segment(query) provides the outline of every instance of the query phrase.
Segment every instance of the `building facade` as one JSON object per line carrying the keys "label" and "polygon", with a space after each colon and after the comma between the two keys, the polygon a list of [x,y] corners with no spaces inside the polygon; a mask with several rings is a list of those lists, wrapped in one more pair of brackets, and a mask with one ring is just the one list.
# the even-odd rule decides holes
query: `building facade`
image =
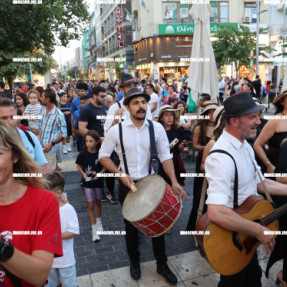
{"label": "building facade", "polygon": [[[184,1],[172,1],[132,0],[133,22],[133,41],[136,72],[137,76],[141,78],[152,76],[156,78],[164,76],[168,78],[169,82],[175,81],[180,82],[184,74],[188,74],[190,62],[183,59],[190,57],[194,31],[193,18],[188,14],[191,8],[191,4],[180,4]],[[256,5],[256,1],[230,0],[210,1],[212,12],[210,22],[210,28],[211,38],[216,35],[218,28],[218,23],[226,25],[234,25],[243,24],[249,27],[251,31],[255,31],[257,18]],[[268,29],[269,20],[269,6],[260,1],[260,11],[267,10],[265,13],[260,13],[260,27]],[[259,66],[259,74],[263,80],[269,69],[270,64],[262,61]],[[235,76],[235,68],[231,65],[222,69],[223,74]],[[265,45],[269,44],[269,38],[265,30],[265,34],[261,34],[259,44]],[[241,72],[248,76],[251,76],[251,72],[248,66]]]}

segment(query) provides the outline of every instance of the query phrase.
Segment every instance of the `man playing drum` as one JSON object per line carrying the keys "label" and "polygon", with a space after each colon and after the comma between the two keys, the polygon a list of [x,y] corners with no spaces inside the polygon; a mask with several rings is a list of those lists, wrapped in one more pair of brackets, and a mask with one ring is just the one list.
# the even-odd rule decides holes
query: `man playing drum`
{"label": "man playing drum", "polygon": [[[99,153],[99,158],[102,165],[113,173],[122,173],[115,165],[109,157],[115,148],[120,160],[120,166],[121,170],[126,172],[126,177],[120,177],[119,196],[120,203],[123,204],[125,198],[132,184],[149,175],[150,158],[151,150],[150,144],[149,123],[146,119],[147,103],[150,99],[149,95],[142,92],[137,88],[133,88],[128,91],[124,104],[131,115],[122,124],[123,143],[128,171],[126,170],[120,140],[119,124],[112,127],[107,133]],[[187,200],[187,195],[176,180],[172,158],[169,149],[169,142],[163,127],[158,122],[153,122],[156,148],[158,152],[158,157],[166,173],[170,179],[172,184],[172,190]],[[140,263],[140,254],[138,250],[138,229],[133,226],[130,222],[124,219],[125,225],[127,250],[130,260],[130,273],[132,278],[136,280],[140,279],[141,275]],[[167,264],[167,258],[165,250],[165,235],[152,238],[153,250],[157,263],[157,272],[161,275],[171,284],[177,284],[177,277],[172,273]]]}

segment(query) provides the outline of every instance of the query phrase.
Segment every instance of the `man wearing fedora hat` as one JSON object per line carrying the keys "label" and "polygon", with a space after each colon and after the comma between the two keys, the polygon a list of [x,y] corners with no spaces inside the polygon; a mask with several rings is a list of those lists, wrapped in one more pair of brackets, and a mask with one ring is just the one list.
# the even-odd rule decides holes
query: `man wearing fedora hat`
{"label": "man wearing fedora hat", "polygon": [[[206,203],[208,206],[208,216],[211,221],[224,228],[232,231],[247,234],[254,237],[264,245],[267,255],[273,250],[275,241],[273,236],[264,234],[269,229],[258,223],[245,219],[237,214],[233,209],[236,203],[234,205],[234,197],[235,165],[230,155],[233,157],[236,163],[238,172],[238,191],[237,202],[239,207],[250,195],[257,195],[257,191],[264,192],[263,185],[260,180],[260,176],[263,179],[267,189],[273,195],[278,195],[287,196],[286,185],[266,179],[264,179],[259,167],[255,161],[254,152],[246,140],[255,136],[257,127],[260,123],[259,114],[260,110],[264,109],[264,106],[256,104],[248,92],[241,92],[229,98],[224,103],[224,112],[222,116],[227,119],[227,126],[211,150],[222,150],[230,154],[228,155],[223,153],[217,152],[210,154],[205,161],[205,168],[209,186],[207,192],[208,196]],[[236,274],[231,276],[221,276],[220,281],[218,286],[223,287],[228,286],[237,287],[261,286],[261,269],[258,263],[256,252],[251,261],[243,270]],[[255,171],[255,166],[258,172]]]}
{"label": "man wearing fedora hat", "polygon": [[[119,200],[122,205],[132,183],[149,175],[150,169],[150,154],[151,145],[150,140],[149,125],[152,124],[154,129],[154,135],[156,148],[158,153],[158,157],[163,167],[165,172],[170,179],[173,191],[183,197],[188,198],[176,179],[172,158],[169,149],[169,142],[165,131],[162,125],[156,122],[147,121],[146,116],[147,108],[147,104],[150,99],[149,95],[140,91],[138,88],[131,88],[127,93],[127,95],[123,103],[131,115],[120,124],[111,127],[107,133],[99,153],[99,158],[102,165],[108,170],[113,173],[126,173],[126,177],[120,177],[119,192]],[[126,243],[128,253],[130,260],[130,273],[132,278],[137,280],[141,277],[140,260],[140,253],[138,250],[139,241],[138,236],[138,230],[129,222],[125,219]],[[165,250],[165,235],[152,238],[153,251],[157,262],[157,272],[161,275],[171,284],[177,284],[177,277],[172,273],[167,264],[167,258]],[[120,160],[120,171],[110,158],[111,153],[115,150],[115,148]],[[120,128],[122,129],[122,135],[121,137]],[[121,141],[124,148],[122,150]]]}
{"label": "man wearing fedora hat", "polygon": [[[124,74],[126,75],[123,75],[120,81],[120,89],[123,93],[124,95],[123,99],[119,102],[117,102],[110,107],[107,114],[108,118],[106,120],[104,125],[104,129],[105,133],[114,125],[120,122],[122,120],[117,117],[122,117],[122,119],[124,119],[129,116],[129,111],[125,108],[124,101],[127,95],[127,92],[132,88],[137,87],[138,83],[138,82],[133,76],[129,74]],[[152,115],[149,106],[148,108],[147,115],[147,119],[152,119]],[[117,116],[114,118],[113,120],[113,116]]]}

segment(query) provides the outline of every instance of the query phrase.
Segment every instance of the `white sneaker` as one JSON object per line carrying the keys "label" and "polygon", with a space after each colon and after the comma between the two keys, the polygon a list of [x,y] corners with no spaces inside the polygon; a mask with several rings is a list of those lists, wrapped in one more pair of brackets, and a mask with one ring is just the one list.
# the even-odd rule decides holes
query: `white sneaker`
{"label": "white sneaker", "polygon": [[71,149],[71,147],[70,143],[67,143],[67,151],[69,152],[73,151]]}
{"label": "white sneaker", "polygon": [[97,233],[97,229],[94,229],[93,227],[92,232],[92,241],[96,242],[99,241],[100,241],[100,237]]}
{"label": "white sneaker", "polygon": [[96,230],[100,232],[104,231],[103,230],[103,228],[102,223],[98,224],[100,223],[96,223]]}
{"label": "white sneaker", "polygon": [[67,154],[67,149],[66,145],[63,145],[63,154]]}

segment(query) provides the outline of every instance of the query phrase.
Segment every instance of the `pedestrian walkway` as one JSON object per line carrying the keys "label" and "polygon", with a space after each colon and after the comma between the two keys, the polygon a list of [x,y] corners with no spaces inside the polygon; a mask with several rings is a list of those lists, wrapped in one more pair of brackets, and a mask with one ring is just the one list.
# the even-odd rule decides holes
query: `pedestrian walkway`
{"label": "pedestrian walkway", "polygon": [[[80,235],[75,238],[75,254],[79,287],[102,286],[120,287],[127,286],[158,287],[169,286],[165,280],[156,273],[156,264],[152,252],[151,239],[140,233],[140,243],[142,278],[138,281],[134,281],[129,274],[129,263],[125,245],[125,240],[124,236],[118,235],[109,235],[101,236],[100,242],[96,243],[92,242],[91,237],[91,229],[87,209],[87,203],[84,191],[80,186],[81,177],[76,168],[75,161],[78,154],[73,146],[73,152],[63,156],[65,161],[59,165],[63,168],[63,173],[66,180],[66,190],[69,201],[75,208],[78,215],[80,226]],[[187,178],[185,189],[188,195],[188,200],[183,202],[184,207],[177,223],[172,229],[172,235],[166,235],[166,247],[168,258],[168,262],[172,271],[177,275],[178,281],[178,286],[189,286],[216,287],[219,277],[202,257],[196,249],[193,236],[184,235],[180,235],[180,231],[185,230],[192,204],[192,196],[193,178]],[[111,204],[108,202],[103,202],[103,206],[102,219],[104,230],[123,231],[124,227],[120,204]],[[271,279],[267,280],[263,274],[262,279],[262,286],[267,287],[275,286],[276,275],[282,268],[282,260],[273,266],[270,272]],[[195,163],[191,162],[191,158],[185,158],[184,162],[187,172],[194,172],[195,168]],[[260,264],[264,272],[268,259],[261,248],[259,254]]]}

